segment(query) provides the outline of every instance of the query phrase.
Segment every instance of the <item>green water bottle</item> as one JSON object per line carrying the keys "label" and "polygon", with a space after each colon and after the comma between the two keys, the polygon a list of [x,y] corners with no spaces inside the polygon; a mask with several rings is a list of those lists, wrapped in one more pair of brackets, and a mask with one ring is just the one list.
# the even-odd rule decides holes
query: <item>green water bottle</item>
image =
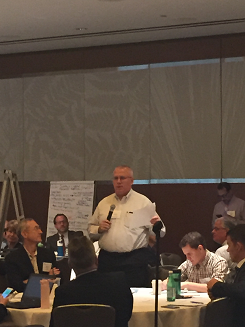
{"label": "green water bottle", "polygon": [[175,283],[174,280],[173,275],[173,271],[169,271],[169,275],[167,285],[167,301],[171,301],[169,302],[175,301],[176,293]]}

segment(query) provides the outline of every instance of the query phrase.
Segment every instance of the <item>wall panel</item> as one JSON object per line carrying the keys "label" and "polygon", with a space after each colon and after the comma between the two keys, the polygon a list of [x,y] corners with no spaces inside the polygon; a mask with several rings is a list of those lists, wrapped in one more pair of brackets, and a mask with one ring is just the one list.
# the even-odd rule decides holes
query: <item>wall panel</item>
{"label": "wall panel", "polygon": [[24,179],[23,150],[23,87],[21,79],[10,79],[6,80],[0,80],[0,159],[0,180],[3,180],[3,173],[4,169],[10,169],[17,173],[20,180]]}
{"label": "wall panel", "polygon": [[220,69],[219,60],[209,62],[209,61],[188,62],[184,62],[171,66],[159,67],[151,69],[151,129],[152,133],[151,142],[151,178],[156,179],[167,178],[171,179],[186,178],[219,178],[221,175],[221,125],[220,102]]}
{"label": "wall panel", "polygon": [[82,74],[70,74],[68,75],[60,75],[36,77],[25,78],[24,81],[25,88],[24,92],[25,120],[25,147],[24,152],[25,160],[25,180],[41,180],[45,181],[56,180],[84,180],[84,105],[83,101],[84,97],[84,79]]}
{"label": "wall panel", "polygon": [[234,58],[233,61],[229,60],[223,60],[222,67],[222,146],[223,168],[223,178],[236,178],[245,177],[245,108],[245,63],[244,58]]}
{"label": "wall panel", "polygon": [[149,71],[147,70],[126,71],[120,72],[116,71],[85,74],[86,128],[86,136],[85,140],[86,152],[85,162],[86,180],[107,180],[111,178],[114,167],[123,164],[133,166],[136,179],[146,179],[150,178],[150,156],[149,149],[150,141],[149,118]]}

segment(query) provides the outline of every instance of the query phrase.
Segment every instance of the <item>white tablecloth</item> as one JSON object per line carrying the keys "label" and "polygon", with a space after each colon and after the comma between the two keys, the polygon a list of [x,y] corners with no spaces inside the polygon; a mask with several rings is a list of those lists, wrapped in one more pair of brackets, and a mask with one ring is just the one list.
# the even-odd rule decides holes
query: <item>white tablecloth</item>
{"label": "white tablecloth", "polygon": [[[207,293],[199,293],[189,292],[188,295],[192,295],[193,297],[189,299],[178,299],[173,302],[168,302],[166,298],[166,290],[159,295],[158,300],[158,327],[174,327],[179,326],[198,327],[199,325],[200,314],[201,308],[205,306],[210,300]],[[153,295],[151,289],[142,288],[140,289],[135,289],[138,291],[134,295],[134,303],[133,314],[129,322],[129,327],[135,327],[154,326],[155,310],[155,295]],[[175,309],[165,308],[161,306],[169,305],[169,303],[180,307]],[[200,302],[202,303],[193,303],[190,301]]]}
{"label": "white tablecloth", "polygon": [[[178,299],[174,302],[167,302],[166,297],[166,290],[158,298],[159,309],[158,318],[158,327],[174,327],[178,326],[199,327],[200,309],[210,301],[206,293],[191,293],[187,294],[194,296],[190,299]],[[152,289],[146,288],[142,288],[138,289],[133,289],[134,302],[133,313],[129,323],[129,327],[143,327],[154,326],[155,295],[152,294]],[[49,327],[51,309],[43,309],[37,308],[35,309],[24,309],[20,310],[16,309],[9,309],[9,316],[3,326],[11,326],[11,324],[15,326],[22,327],[32,324],[40,324],[46,327]],[[179,306],[179,308],[173,309],[165,308],[161,307],[169,304]],[[200,302],[204,304],[191,303],[191,301]]]}

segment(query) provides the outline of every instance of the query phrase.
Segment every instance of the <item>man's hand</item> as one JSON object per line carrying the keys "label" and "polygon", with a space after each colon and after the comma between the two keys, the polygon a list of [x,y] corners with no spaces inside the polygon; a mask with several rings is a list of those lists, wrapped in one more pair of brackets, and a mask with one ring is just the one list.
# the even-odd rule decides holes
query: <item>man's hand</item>
{"label": "man's hand", "polygon": [[207,291],[209,296],[211,300],[214,300],[215,298],[212,293],[212,289],[213,285],[217,283],[219,281],[214,278],[212,278],[207,284]]}
{"label": "man's hand", "polygon": [[214,284],[215,284],[220,281],[216,280],[218,279],[212,278],[207,284],[208,291],[209,290],[211,290]]}
{"label": "man's hand", "polygon": [[187,289],[188,290],[189,283],[187,282],[181,282],[181,289],[184,289],[182,290]]}
{"label": "man's hand", "polygon": [[5,307],[7,303],[8,303],[9,299],[8,297],[4,298],[2,297],[4,296],[0,295],[0,304],[3,304]]}
{"label": "man's hand", "polygon": [[161,288],[162,290],[166,290],[167,289],[167,285],[168,279],[166,279],[162,281]]}
{"label": "man's hand", "polygon": [[59,275],[60,274],[60,270],[59,269],[54,267],[55,268],[51,268],[49,272],[49,275]]}
{"label": "man's hand", "polygon": [[156,222],[161,220],[159,216],[156,216],[152,217],[152,219],[150,221],[153,226]]}
{"label": "man's hand", "polygon": [[102,233],[106,232],[110,229],[111,225],[111,222],[107,220],[105,220],[101,222],[99,226],[98,233]]}

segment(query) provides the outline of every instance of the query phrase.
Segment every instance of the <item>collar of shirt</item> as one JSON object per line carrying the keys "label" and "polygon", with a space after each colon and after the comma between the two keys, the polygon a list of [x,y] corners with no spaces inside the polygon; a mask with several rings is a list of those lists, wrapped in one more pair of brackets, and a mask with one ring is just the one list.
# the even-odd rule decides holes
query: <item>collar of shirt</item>
{"label": "collar of shirt", "polygon": [[243,264],[244,262],[245,264],[245,258],[243,259],[237,264],[237,268],[241,268],[241,267]]}
{"label": "collar of shirt", "polygon": [[118,196],[115,194],[115,199],[116,197],[117,201],[125,201],[126,202],[131,195],[133,191],[131,188],[127,195],[123,196],[124,197],[120,200]]}
{"label": "collar of shirt", "polygon": [[205,266],[209,260],[210,256],[210,253],[207,249],[206,251],[206,255],[204,259],[201,263],[199,263],[195,266],[198,270],[201,266]]}
{"label": "collar of shirt", "polygon": [[32,259],[37,256],[37,248],[36,250],[34,254],[35,255],[31,255],[29,252],[25,247],[24,245],[24,248],[26,251],[30,259]]}
{"label": "collar of shirt", "polygon": [[93,269],[88,271],[77,275],[76,278],[80,277],[81,276],[92,272],[97,271],[97,269]]}
{"label": "collar of shirt", "polygon": [[[68,238],[68,231],[63,234],[65,239]],[[62,237],[63,236],[59,233],[58,232],[59,238],[60,240]]]}
{"label": "collar of shirt", "polygon": [[225,240],[222,245],[222,246],[227,245],[227,240]]}

